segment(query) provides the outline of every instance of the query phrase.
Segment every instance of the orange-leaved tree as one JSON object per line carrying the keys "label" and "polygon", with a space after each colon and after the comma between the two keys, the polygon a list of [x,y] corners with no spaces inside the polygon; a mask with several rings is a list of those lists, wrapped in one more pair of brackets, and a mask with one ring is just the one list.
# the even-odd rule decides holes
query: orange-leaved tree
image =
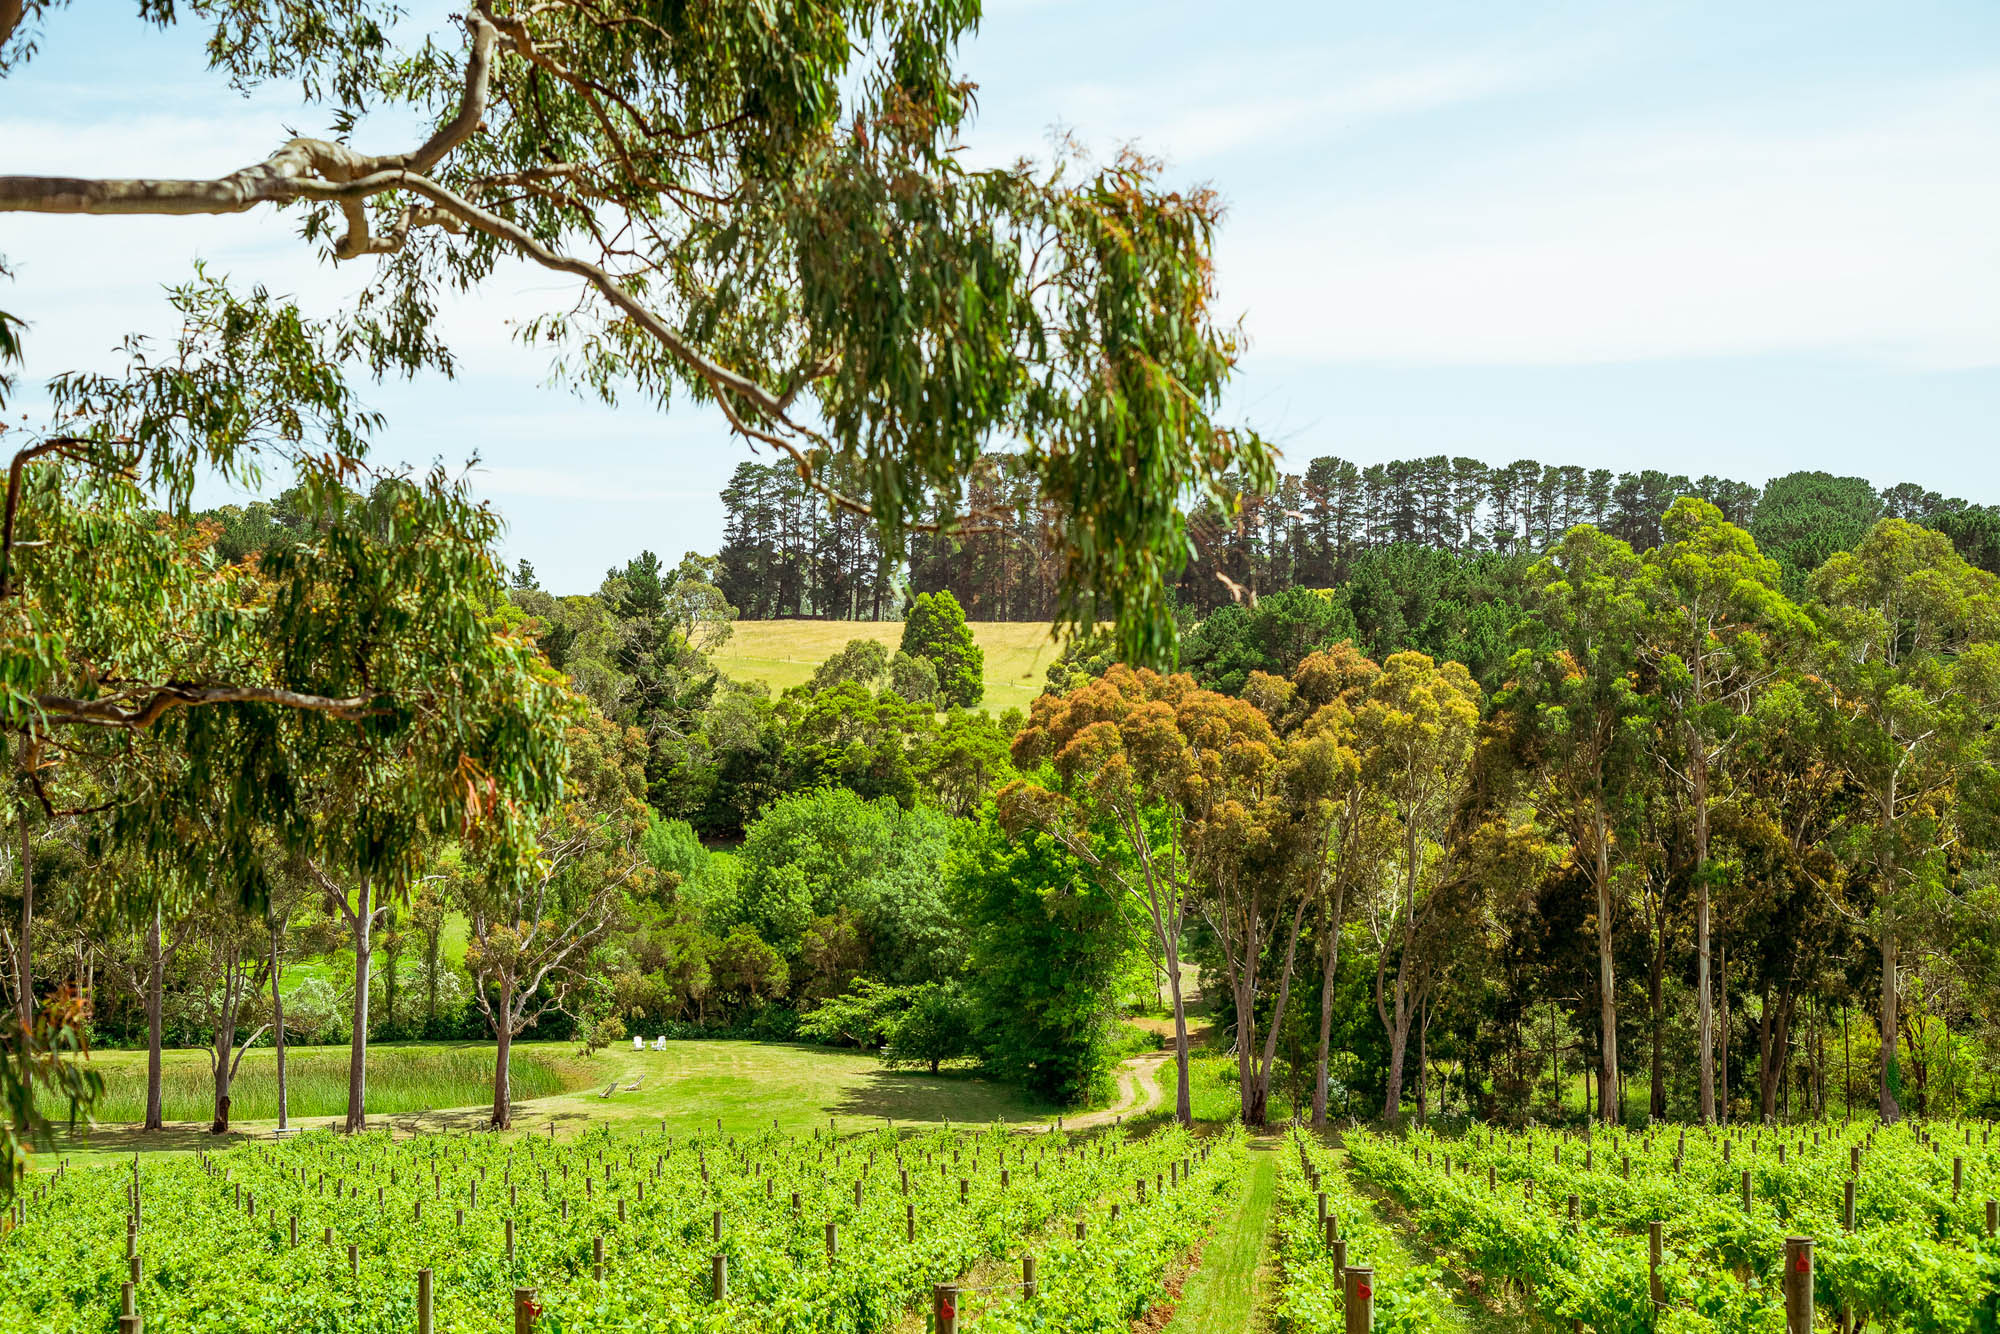
{"label": "orange-leaved tree", "polygon": [[1011,830],[1041,828],[1145,913],[1157,958],[1164,971],[1173,1017],[1177,1072],[1176,1119],[1191,1124],[1187,1029],[1181,974],[1181,937],[1195,894],[1195,868],[1187,842],[1186,792],[1201,769],[1201,756],[1182,726],[1182,711],[1192,696],[1204,694],[1190,677],[1119,666],[1065,695],[1045,694],[1034,702],[1028,726],[1014,739],[1015,762],[1027,770],[1049,765],[1053,786],[1027,779],[1010,782],[997,795],[1002,822]]}

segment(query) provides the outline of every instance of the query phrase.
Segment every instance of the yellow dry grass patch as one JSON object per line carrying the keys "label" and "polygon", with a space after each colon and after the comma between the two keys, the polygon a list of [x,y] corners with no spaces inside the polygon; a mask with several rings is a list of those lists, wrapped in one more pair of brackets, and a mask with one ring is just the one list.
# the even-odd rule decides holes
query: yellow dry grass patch
{"label": "yellow dry grass patch", "polygon": [[[730,638],[711,656],[717,668],[736,680],[765,682],[774,692],[806,682],[819,664],[854,639],[874,639],[893,651],[899,646],[903,628],[900,622],[776,620],[735,622]],[[1046,622],[974,622],[970,625],[976,642],[985,654],[985,693],[981,707],[996,714],[1012,707],[1025,709],[1042,690],[1047,668],[1061,652]]]}

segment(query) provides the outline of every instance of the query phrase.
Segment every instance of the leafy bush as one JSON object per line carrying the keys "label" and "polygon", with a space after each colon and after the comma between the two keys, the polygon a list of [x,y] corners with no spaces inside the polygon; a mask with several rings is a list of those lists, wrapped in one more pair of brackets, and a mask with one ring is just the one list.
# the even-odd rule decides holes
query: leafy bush
{"label": "leafy bush", "polygon": [[908,1008],[895,1020],[883,1052],[884,1063],[891,1066],[927,1065],[931,1073],[937,1073],[942,1062],[971,1054],[971,1012],[966,998],[955,985],[928,983],[914,989]]}

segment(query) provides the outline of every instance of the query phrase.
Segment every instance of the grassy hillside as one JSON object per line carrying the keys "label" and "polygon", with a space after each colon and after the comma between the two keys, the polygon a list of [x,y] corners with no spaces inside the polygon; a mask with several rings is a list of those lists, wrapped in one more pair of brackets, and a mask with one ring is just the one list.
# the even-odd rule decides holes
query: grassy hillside
{"label": "grassy hillside", "polygon": [[[899,645],[903,627],[900,622],[778,620],[737,622],[729,639],[711,656],[717,667],[734,679],[765,682],[774,692],[808,681],[814,668],[854,638],[877,639],[893,651]],[[1045,622],[972,622],[975,640],[985,653],[985,695],[981,705],[994,714],[1014,706],[1025,710],[1042,688],[1046,670],[1060,650]]]}

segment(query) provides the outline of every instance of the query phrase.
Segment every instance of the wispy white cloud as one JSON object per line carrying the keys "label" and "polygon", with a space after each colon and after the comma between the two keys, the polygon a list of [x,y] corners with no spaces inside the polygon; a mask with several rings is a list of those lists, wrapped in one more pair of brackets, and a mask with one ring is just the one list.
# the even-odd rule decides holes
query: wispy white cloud
{"label": "wispy white cloud", "polygon": [[1321,147],[1344,134],[1383,121],[1477,103],[1513,91],[1537,87],[1582,66],[1601,44],[1593,41],[1527,51],[1479,51],[1426,59],[1386,58],[1377,53],[1335,48],[1278,53],[1154,72],[1144,80],[1121,83],[1090,83],[1057,90],[1049,96],[1065,120],[1086,128],[1095,143],[1110,135],[1132,137],[1184,166],[1203,165],[1241,150],[1278,150],[1306,141]]}
{"label": "wispy white cloud", "polygon": [[1764,106],[1565,134],[1483,160],[1445,159],[1432,179],[1375,191],[1333,187],[1233,221],[1221,244],[1225,288],[1265,354],[1314,362],[1551,364],[1824,350],[1937,368],[2000,364],[2000,81],[1994,75],[1851,91],[1836,104]]}

